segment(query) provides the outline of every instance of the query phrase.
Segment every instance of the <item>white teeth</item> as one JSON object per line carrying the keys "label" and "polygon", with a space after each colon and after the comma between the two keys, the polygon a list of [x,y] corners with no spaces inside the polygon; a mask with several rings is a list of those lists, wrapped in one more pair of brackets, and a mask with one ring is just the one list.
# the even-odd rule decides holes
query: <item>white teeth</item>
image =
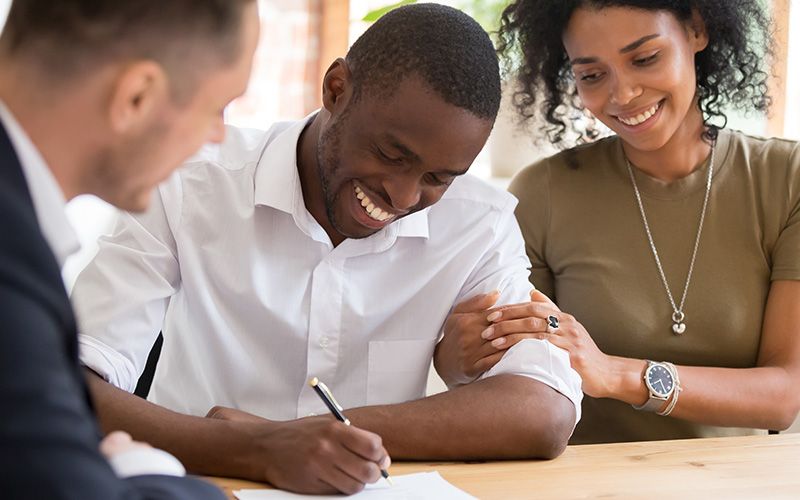
{"label": "white teeth", "polygon": [[619,121],[627,125],[631,126],[635,126],[644,122],[653,116],[658,110],[660,106],[660,103],[656,103],[653,107],[634,117],[626,118],[618,117]]}
{"label": "white teeth", "polygon": [[372,219],[383,222],[393,217],[392,215],[376,206],[364,192],[357,186],[355,188],[356,195],[359,200],[361,205]]}

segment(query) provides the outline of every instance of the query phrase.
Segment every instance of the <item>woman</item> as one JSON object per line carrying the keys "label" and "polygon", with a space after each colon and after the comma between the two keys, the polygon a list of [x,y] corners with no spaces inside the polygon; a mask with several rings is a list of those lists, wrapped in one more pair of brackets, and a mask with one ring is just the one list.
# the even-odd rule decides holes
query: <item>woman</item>
{"label": "woman", "polygon": [[[451,384],[467,379],[496,360],[496,353],[529,336],[543,338],[568,351],[571,363],[583,378],[583,416],[573,436],[572,443],[667,439],[752,433],[757,429],[785,429],[795,420],[800,404],[800,150],[794,141],[756,138],[724,129],[726,118],[722,107],[766,111],[766,74],[760,67],[768,53],[768,17],[757,0],[631,1],[518,0],[503,12],[501,52],[521,64],[520,111],[528,117],[543,111],[553,140],[563,145],[570,134],[584,144],[529,166],[514,179],[510,189],[520,200],[517,214],[533,267],[531,280],[542,293],[533,293],[531,303],[483,312],[470,341],[459,343],[459,349],[436,348],[436,366]],[[591,143],[597,134],[592,120],[598,120],[615,134]],[[583,128],[576,116],[592,116]]]}

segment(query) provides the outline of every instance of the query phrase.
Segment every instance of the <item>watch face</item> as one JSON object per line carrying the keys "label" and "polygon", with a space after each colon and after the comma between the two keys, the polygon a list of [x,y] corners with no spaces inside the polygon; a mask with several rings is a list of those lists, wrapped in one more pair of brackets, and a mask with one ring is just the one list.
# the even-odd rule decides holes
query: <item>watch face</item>
{"label": "watch face", "polygon": [[655,364],[648,368],[646,379],[647,385],[650,390],[657,395],[664,397],[668,396],[672,391],[674,387],[674,381],[671,372],[663,366],[658,364]]}

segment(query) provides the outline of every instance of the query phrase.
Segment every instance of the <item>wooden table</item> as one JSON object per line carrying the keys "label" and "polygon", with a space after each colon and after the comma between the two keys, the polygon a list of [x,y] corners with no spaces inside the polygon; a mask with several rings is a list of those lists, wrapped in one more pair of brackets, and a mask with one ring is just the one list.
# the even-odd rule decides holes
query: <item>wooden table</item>
{"label": "wooden table", "polygon": [[[437,470],[447,481],[481,499],[648,498],[701,498],[705,500],[742,498],[751,499],[773,498],[800,499],[800,433],[792,434],[594,445],[570,446],[561,457],[551,461],[513,461],[470,463],[445,463],[403,462],[393,464],[389,472],[394,475]],[[266,488],[263,484],[231,479],[210,478],[233,499],[232,490],[247,488]]]}

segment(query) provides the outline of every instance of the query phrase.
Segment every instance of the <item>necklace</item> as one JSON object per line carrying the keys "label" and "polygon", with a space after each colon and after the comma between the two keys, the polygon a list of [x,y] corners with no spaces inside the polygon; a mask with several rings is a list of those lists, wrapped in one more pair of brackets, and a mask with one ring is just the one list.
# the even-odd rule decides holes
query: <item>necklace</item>
{"label": "necklace", "polygon": [[652,252],[664,287],[673,310],[671,318],[673,322],[672,330],[675,335],[682,335],[686,329],[686,324],[684,323],[685,315],[683,311],[688,289],[692,274],[698,249],[709,197],[713,173],[715,149],[712,145],[707,179],[705,195],[699,221],[697,233],[682,296],[678,306],[675,301],[668,285],[658,252],[655,245],[644,209],[639,190],[634,176],[632,167],[629,160],[625,158],[626,164],[649,243]]}

